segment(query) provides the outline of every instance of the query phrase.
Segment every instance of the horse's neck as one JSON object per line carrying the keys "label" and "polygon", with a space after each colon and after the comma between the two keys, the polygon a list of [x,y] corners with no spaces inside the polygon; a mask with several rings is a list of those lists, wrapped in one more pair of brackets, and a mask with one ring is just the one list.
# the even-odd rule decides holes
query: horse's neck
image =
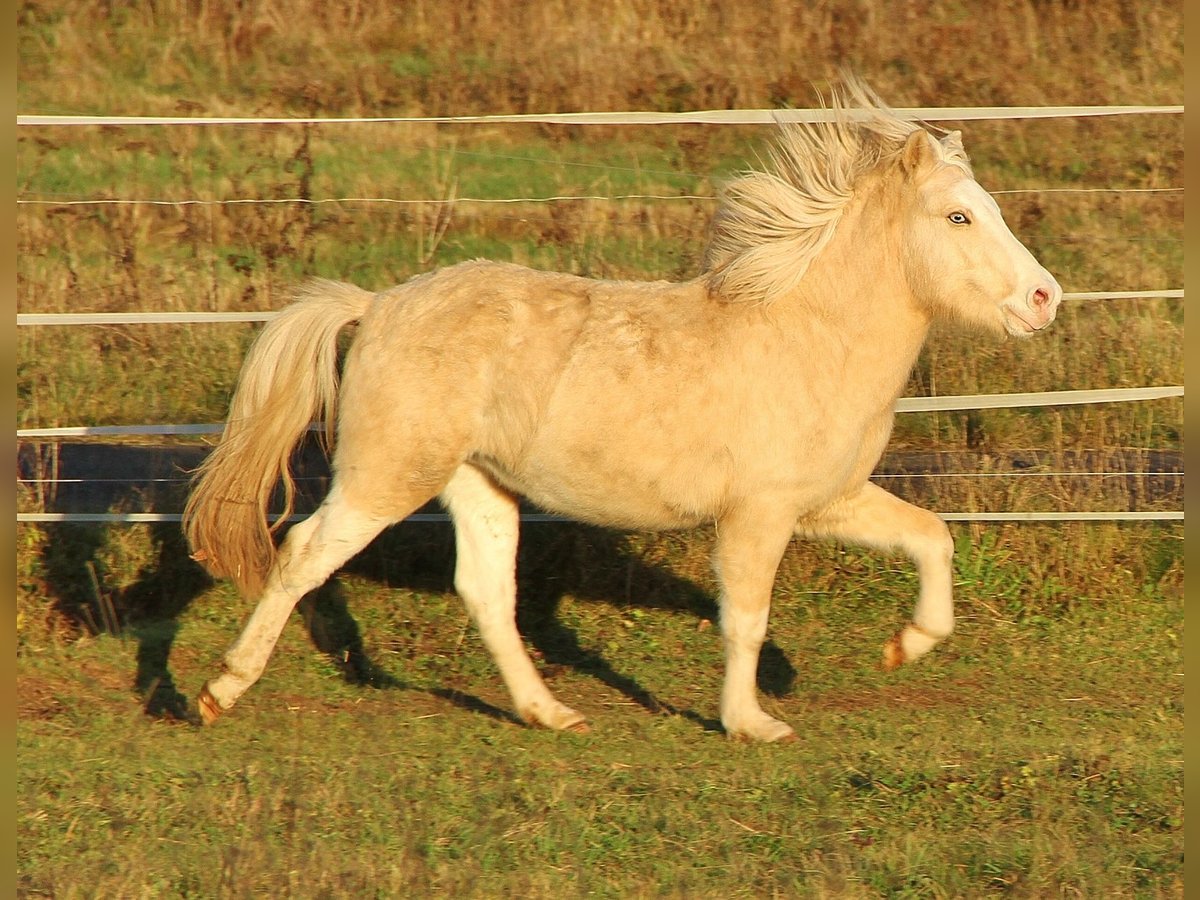
{"label": "horse's neck", "polygon": [[855,200],[845,209],[838,231],[810,267],[793,302],[796,312],[835,343],[845,377],[857,383],[856,388],[894,399],[902,391],[932,324],[930,315],[913,301],[912,293],[904,275],[894,214],[874,194]]}

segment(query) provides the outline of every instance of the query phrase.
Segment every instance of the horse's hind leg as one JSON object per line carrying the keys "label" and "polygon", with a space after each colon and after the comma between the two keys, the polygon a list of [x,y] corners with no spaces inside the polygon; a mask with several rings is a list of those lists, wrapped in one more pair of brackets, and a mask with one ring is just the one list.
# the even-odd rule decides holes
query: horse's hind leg
{"label": "horse's hind leg", "polygon": [[397,517],[386,517],[364,510],[360,504],[353,503],[336,482],[316,513],[291,529],[280,547],[276,561],[267,576],[266,589],[240,635],[224,656],[222,673],[204,685],[197,702],[201,721],[208,724],[231,707],[261,675],[291,612],[302,597],[326,581],[333,572],[362,549],[385,527],[412,510],[405,510]]}
{"label": "horse's hind leg", "polygon": [[516,627],[516,558],[519,529],[519,511],[516,499],[473,465],[461,465],[440,496],[454,522],[457,550],[455,584],[496,663],[521,717],[527,722],[559,730],[588,731],[583,715],[556,700],[538,673]]}
{"label": "horse's hind leg", "polygon": [[954,626],[952,591],[954,545],[947,526],[937,515],[903,501],[870,482],[859,493],[818,520],[803,523],[798,530],[807,536],[830,536],[849,543],[864,545],[886,550],[901,549],[915,562],[919,579],[919,595],[912,621],[886,642],[883,649],[883,664],[886,669],[893,669],[925,654],[950,634]]}

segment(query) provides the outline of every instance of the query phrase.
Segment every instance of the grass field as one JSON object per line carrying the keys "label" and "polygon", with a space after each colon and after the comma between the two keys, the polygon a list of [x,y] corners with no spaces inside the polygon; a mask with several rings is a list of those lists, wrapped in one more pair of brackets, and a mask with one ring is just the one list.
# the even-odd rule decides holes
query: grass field
{"label": "grass field", "polygon": [[[549,734],[517,725],[496,674],[450,585],[454,545],[444,525],[394,528],[299,609],[263,679],[228,717],[204,732],[180,719],[249,609],[225,584],[211,584],[188,559],[175,526],[17,526],[18,890],[19,896],[452,896],[1177,897],[1183,895],[1183,529],[1179,523],[953,526],[960,629],[937,653],[896,674],[877,670],[879,645],[909,613],[917,582],[904,560],[832,546],[794,545],[781,568],[759,679],[768,710],[795,725],[802,741],[784,748],[730,744],[715,721],[721,662],[708,532],[625,536],[572,525],[528,525],[522,542],[520,626],[552,688],[593,722],[591,736]],[[202,2],[195,3],[26,2],[18,13],[19,112],[365,116],[810,105],[817,86],[847,63],[897,106],[1182,103],[1182,6],[1021,2],[691,5],[652,0],[605,3]],[[17,151],[18,198],[17,222],[18,311],[253,310],[282,307],[298,279],[317,274],[380,289],[434,266],[480,255],[599,277],[683,279],[695,275],[720,179],[754,162],[769,133],[753,127],[402,126],[20,129]],[[1184,142],[1182,116],[962,123],[973,165],[1017,234],[1069,291],[1176,288],[1183,285],[1182,191]],[[887,482],[924,505],[944,510],[1179,508],[1156,468],[1183,449],[1183,402],[900,416],[888,459],[924,452],[973,477]],[[220,421],[253,326],[19,328],[16,427]],[[1183,384],[1183,300],[1066,303],[1051,333],[1021,345],[938,330],[914,370],[909,395]],[[63,205],[102,198],[166,200],[389,198],[406,202]],[[151,495],[132,490],[119,508],[179,510],[180,484]],[[632,199],[509,203],[473,202],[565,195]],[[22,485],[19,509],[42,510],[46,496]]]}
{"label": "grass field", "polygon": [[[878,647],[911,602],[915,580],[901,561],[833,549],[795,548],[786,561],[759,680],[770,711],[794,723],[802,740],[785,748],[730,744],[714,722],[722,656],[703,558],[707,535],[620,538],[585,528],[531,526],[522,553],[522,625],[555,692],[591,718],[594,733],[584,737],[531,730],[514,722],[506,695],[449,584],[450,535],[434,526],[408,526],[385,538],[348,572],[307,602],[287,630],[267,674],[232,714],[205,732],[173,720],[168,711],[208,675],[246,607],[224,586],[203,591],[173,616],[132,623],[118,635],[24,642],[18,675],[20,888],[30,896],[241,896],[259,892],[305,896],[773,896],[1182,896],[1182,599],[1172,590],[1089,597],[1031,596],[1019,563],[960,532],[960,630],[945,648],[905,672],[885,676],[877,667]],[[157,716],[143,715],[131,679]],[[1059,529],[1043,528],[1041,542],[1059,541]],[[163,590],[151,576],[143,592]]]}

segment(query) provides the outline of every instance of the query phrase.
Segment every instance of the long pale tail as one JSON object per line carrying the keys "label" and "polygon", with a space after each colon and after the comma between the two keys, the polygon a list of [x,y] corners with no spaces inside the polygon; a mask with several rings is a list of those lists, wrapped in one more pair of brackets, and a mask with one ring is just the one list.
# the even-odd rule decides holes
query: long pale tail
{"label": "long pale tail", "polygon": [[[295,488],[290,469],[290,456],[315,418],[324,420],[327,447],[332,441],[338,390],[337,356],[339,331],[363,316],[374,294],[348,284],[315,280],[259,334],[245,358],[220,443],[198,468],[183,516],[183,528],[194,558],[216,577],[230,577],[244,595],[259,594],[276,553],[273,535],[292,512]],[[284,488],[284,509],[272,524],[268,522],[268,503],[280,478]]]}

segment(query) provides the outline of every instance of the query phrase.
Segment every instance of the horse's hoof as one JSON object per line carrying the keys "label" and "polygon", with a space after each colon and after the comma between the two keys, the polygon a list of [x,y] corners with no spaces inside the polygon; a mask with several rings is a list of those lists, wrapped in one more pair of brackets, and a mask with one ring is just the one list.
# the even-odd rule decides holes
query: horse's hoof
{"label": "horse's hoof", "polygon": [[775,743],[780,744],[796,742],[798,738],[794,730],[787,724],[778,720],[773,719],[752,731],[726,729],[726,735],[729,740],[742,743]]}
{"label": "horse's hoof", "polygon": [[547,728],[556,731],[568,731],[580,734],[590,733],[590,728],[583,714],[557,701],[552,701],[544,705],[531,705],[518,710],[521,718],[530,726]]}
{"label": "horse's hoof", "polygon": [[199,693],[196,703],[200,725],[210,725],[218,719],[224,711],[218,704],[206,684]]}
{"label": "horse's hoof", "polygon": [[882,663],[883,670],[890,672],[900,667],[906,660],[901,643],[901,634],[899,632],[883,644]]}

